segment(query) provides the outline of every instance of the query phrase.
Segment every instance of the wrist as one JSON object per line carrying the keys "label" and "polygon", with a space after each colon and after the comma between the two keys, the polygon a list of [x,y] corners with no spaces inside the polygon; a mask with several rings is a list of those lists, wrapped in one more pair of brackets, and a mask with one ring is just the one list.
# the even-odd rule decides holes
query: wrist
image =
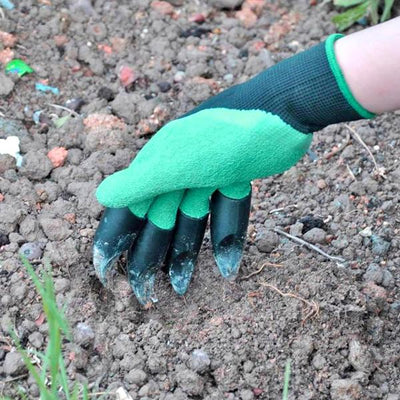
{"label": "wrist", "polygon": [[[328,37],[325,43],[326,54],[329,64],[338,86],[342,94],[352,108],[359,114],[361,118],[369,119],[374,117],[375,114],[367,110],[361,102],[359,101],[360,97],[355,95],[354,90],[353,80],[349,79],[349,70],[347,61],[348,57],[345,56],[341,46],[340,45],[340,39],[344,37],[344,35],[339,34],[335,34]],[[346,62],[342,61],[346,58]]]}

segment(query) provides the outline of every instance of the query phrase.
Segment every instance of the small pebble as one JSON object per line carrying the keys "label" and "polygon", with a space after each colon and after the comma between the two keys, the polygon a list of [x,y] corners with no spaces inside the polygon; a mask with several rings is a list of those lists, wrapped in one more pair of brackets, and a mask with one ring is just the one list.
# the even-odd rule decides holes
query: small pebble
{"label": "small pebble", "polygon": [[378,264],[372,264],[370,265],[369,265],[363,277],[364,280],[368,282],[369,281],[376,282],[374,283],[378,284],[382,283],[383,277],[383,271]]}
{"label": "small pebble", "polygon": [[393,275],[389,270],[385,269],[384,271],[383,269],[383,276],[381,284],[385,287],[393,287],[395,283]]}
{"label": "small pebble", "polygon": [[275,249],[279,244],[279,237],[276,233],[271,231],[267,231],[262,233],[259,238],[256,239],[256,243],[257,247],[260,252],[269,253]]}
{"label": "small pebble", "polygon": [[[10,154],[0,154],[0,174],[2,174],[9,169],[15,169],[16,167],[16,158]],[[1,143],[0,145],[1,147]]]}
{"label": "small pebble", "polygon": [[326,364],[326,359],[320,354],[316,354],[313,359],[312,362],[313,367],[318,370],[321,370]]}
{"label": "small pebble", "polygon": [[196,37],[199,38],[206,34],[210,32],[210,29],[198,27],[199,26],[195,26],[185,30],[181,31],[180,36],[184,38],[192,37]]}
{"label": "small pebble", "polygon": [[25,372],[26,368],[21,355],[18,351],[8,352],[5,358],[3,366],[3,370],[6,375],[15,376],[19,375]]}
{"label": "small pebble", "polygon": [[372,360],[370,352],[369,354],[369,349],[365,346],[361,345],[359,341],[354,339],[350,342],[349,347],[349,361],[356,371],[370,372],[372,365]]}
{"label": "small pebble", "polygon": [[14,87],[14,82],[3,73],[0,72],[0,96],[4,96],[4,97],[8,95],[13,91]]}
{"label": "small pebble", "polygon": [[42,249],[42,245],[40,243],[36,242],[29,242],[31,243],[26,243],[22,245],[18,253],[26,257],[29,261],[41,259],[43,251]]}
{"label": "small pebble", "polygon": [[303,235],[304,240],[305,240],[313,244],[322,244],[326,243],[326,232],[322,229],[316,227],[309,230]]}
{"label": "small pebble", "polygon": [[133,399],[125,389],[126,388],[120,387],[115,391],[116,400],[133,400]]}
{"label": "small pebble", "polygon": [[229,73],[227,74],[225,74],[223,78],[226,82],[231,83],[232,83],[234,78],[233,74]]}
{"label": "small pebble", "polygon": [[371,236],[372,244],[372,251],[375,255],[382,256],[386,255],[388,253],[390,246],[390,242],[389,242],[385,240],[381,237],[377,235],[373,235]]}
{"label": "small pebble", "polygon": [[183,71],[177,71],[174,76],[174,82],[182,82],[185,76],[185,72]]}
{"label": "small pebble", "polygon": [[60,293],[64,293],[66,291],[70,288],[70,282],[68,279],[64,278],[56,278],[54,282],[54,287],[56,294]]}
{"label": "small pebble", "polygon": [[189,361],[189,367],[194,371],[200,373],[207,371],[209,367],[211,362],[209,357],[206,352],[200,349],[195,349],[191,354]]}
{"label": "small pebble", "polygon": [[243,49],[240,50],[238,55],[240,59],[241,58],[247,58],[249,56],[249,52],[248,49],[243,48]]}
{"label": "small pebble", "polygon": [[156,85],[159,87],[160,91],[164,93],[169,91],[171,88],[171,84],[169,82],[163,81],[161,82],[160,82]]}
{"label": "small pebble", "polygon": [[100,88],[97,95],[99,98],[104,99],[108,101],[112,101],[115,97],[114,92],[109,88],[104,86]]}
{"label": "small pebble", "polygon": [[6,245],[8,245],[10,243],[9,239],[7,235],[3,233],[0,233],[0,247]]}
{"label": "small pebble", "polygon": [[239,7],[243,2],[243,0],[210,0],[209,2],[210,4],[218,9],[235,9]]}
{"label": "small pebble", "polygon": [[300,237],[302,236],[303,228],[303,224],[299,222],[296,222],[296,223],[290,226],[290,234],[293,236]]}
{"label": "small pebble", "polygon": [[145,383],[147,379],[147,375],[143,370],[139,369],[133,369],[125,376],[125,380],[129,383],[141,386]]}
{"label": "small pebble", "polygon": [[327,186],[326,181],[322,179],[321,179],[317,181],[317,187],[322,190],[326,188]]}
{"label": "small pebble", "polygon": [[31,344],[36,348],[38,349],[42,346],[44,339],[43,335],[39,332],[32,332],[34,333],[30,334],[28,339]]}
{"label": "small pebble", "polygon": [[85,103],[84,99],[80,98],[74,98],[66,101],[65,106],[70,109],[74,111],[79,112],[81,108]]}
{"label": "small pebble", "polygon": [[74,331],[74,336],[76,343],[82,346],[86,346],[92,343],[95,337],[95,335],[91,327],[87,324],[83,322],[79,322],[81,323],[78,323]]}
{"label": "small pebble", "polygon": [[363,237],[371,237],[372,235],[372,231],[371,227],[366,227],[366,228],[359,232],[359,235]]}

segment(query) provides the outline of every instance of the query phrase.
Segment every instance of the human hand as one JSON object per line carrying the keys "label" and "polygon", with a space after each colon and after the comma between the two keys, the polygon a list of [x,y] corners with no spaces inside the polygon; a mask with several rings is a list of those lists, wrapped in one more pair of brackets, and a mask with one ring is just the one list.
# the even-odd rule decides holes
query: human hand
{"label": "human hand", "polygon": [[306,152],[312,140],[312,132],[332,123],[359,119],[363,115],[352,106],[339,86],[329,55],[338,36],[331,36],[327,41],[280,63],[243,84],[235,86],[210,99],[184,116],[165,125],[141,150],[128,168],[106,178],[97,189],[97,197],[100,203],[107,207],[96,233],[94,245],[94,267],[101,281],[105,282],[107,272],[121,253],[128,249],[128,278],[138,300],[143,304],[155,301],[154,278],[166,258],[172,285],[178,294],[184,294],[188,287],[204,234],[211,204],[211,238],[215,259],[221,273],[225,278],[232,279],[237,275],[247,228],[250,205],[250,180],[284,172],[297,162]]}

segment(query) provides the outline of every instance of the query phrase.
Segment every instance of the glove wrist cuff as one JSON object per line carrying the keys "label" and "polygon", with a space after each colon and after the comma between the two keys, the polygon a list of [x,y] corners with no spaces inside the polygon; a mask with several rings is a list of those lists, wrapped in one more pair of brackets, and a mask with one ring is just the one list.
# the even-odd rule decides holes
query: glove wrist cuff
{"label": "glove wrist cuff", "polygon": [[352,108],[363,118],[370,119],[375,117],[375,114],[370,112],[361,105],[356,99],[353,95],[346,81],[342,71],[336,57],[334,46],[335,42],[341,38],[345,36],[341,34],[334,34],[329,36],[325,42],[325,46],[326,54],[331,70],[336,80],[338,86],[342,94]]}

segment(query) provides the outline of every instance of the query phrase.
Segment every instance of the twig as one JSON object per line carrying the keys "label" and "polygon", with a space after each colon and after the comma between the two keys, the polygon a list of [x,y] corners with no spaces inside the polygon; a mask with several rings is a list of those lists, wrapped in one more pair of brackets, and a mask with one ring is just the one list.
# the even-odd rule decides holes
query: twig
{"label": "twig", "polygon": [[80,115],[76,112],[73,110],[63,106],[55,104],[50,103],[46,103],[46,105],[53,107],[57,109],[60,109],[68,112],[76,117],[80,117]]}
{"label": "twig", "polygon": [[295,204],[290,204],[292,205],[287,205],[287,206],[275,209],[269,211],[269,214],[271,214],[283,211],[286,209],[292,208],[295,209],[299,207]]}
{"label": "twig", "polygon": [[311,318],[310,317],[319,315],[319,311],[320,309],[319,305],[315,301],[311,301],[311,302],[296,294],[289,292],[285,293],[275,286],[265,282],[260,282],[261,286],[267,287],[274,290],[275,291],[283,297],[290,297],[299,300],[305,304],[310,308],[306,315],[303,319],[302,323],[305,323],[307,319]]}
{"label": "twig", "polygon": [[272,266],[270,267],[280,268],[284,266],[281,264],[276,264],[268,262],[266,262],[262,264],[262,265],[258,270],[254,271],[248,275],[245,276],[240,279],[242,280],[246,280],[255,275],[260,273],[266,266]]}
{"label": "twig", "polygon": [[312,244],[305,241],[304,240],[289,234],[279,229],[275,228],[274,227],[273,231],[284,236],[285,236],[298,243],[304,245],[310,249],[315,251],[327,258],[331,260],[337,261],[342,263],[346,261],[346,260],[340,257],[334,256],[332,256],[328,254],[316,246]]}
{"label": "twig", "polygon": [[22,48],[22,49],[27,51],[28,50],[25,46],[18,44],[15,46],[18,48]]}
{"label": "twig", "polygon": [[356,178],[354,174],[348,164],[346,162],[346,167],[351,178],[355,181],[356,181]]}
{"label": "twig", "polygon": [[385,174],[385,170],[383,167],[379,167],[376,161],[374,156],[369,148],[362,139],[359,135],[352,127],[347,124],[345,124],[345,126],[362,146],[366,149],[372,160],[374,164],[374,168],[377,174],[383,178],[384,179],[386,178]]}
{"label": "twig", "polygon": [[346,148],[350,141],[350,135],[348,132],[347,134],[344,142],[340,147],[338,146],[334,149],[324,156],[324,158],[328,160],[338,153],[344,150],[345,146]]}
{"label": "twig", "polygon": [[10,378],[8,378],[3,382],[6,383],[12,382],[23,378],[24,378],[28,376],[28,373],[24,373],[24,374],[14,377]]}

